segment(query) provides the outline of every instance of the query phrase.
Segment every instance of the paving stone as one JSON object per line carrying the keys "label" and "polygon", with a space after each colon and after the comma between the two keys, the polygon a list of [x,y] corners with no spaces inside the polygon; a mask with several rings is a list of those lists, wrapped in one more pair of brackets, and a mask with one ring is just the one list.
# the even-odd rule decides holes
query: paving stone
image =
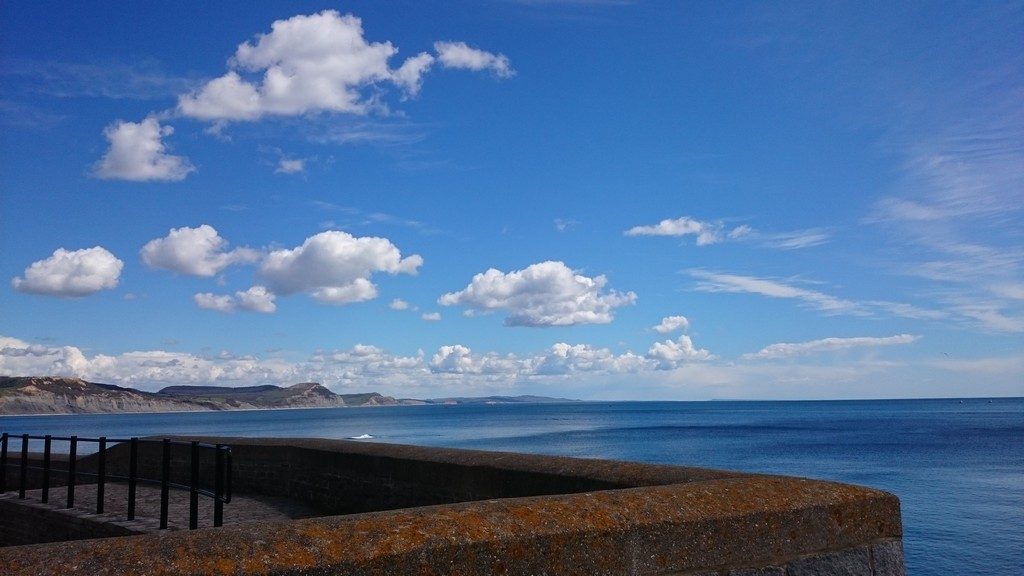
{"label": "paving stone", "polygon": [[[95,484],[76,485],[73,522],[82,517],[109,522],[135,530],[150,532],[159,530],[161,490],[158,486],[138,485],[136,492],[136,519],[132,521],[127,520],[127,484],[109,482],[105,487],[104,512],[101,516],[96,514],[97,493]],[[266,522],[319,516],[316,510],[300,502],[284,498],[253,495],[233,494],[231,502],[224,505],[224,525],[254,522]],[[182,490],[170,490],[168,501],[168,529],[173,530],[187,529],[189,524],[190,493]],[[22,502],[29,506],[44,508],[57,511],[66,509],[66,487],[50,488],[50,500],[48,504],[40,503],[41,490],[26,491],[26,499]],[[199,528],[213,526],[214,505],[211,498],[200,495],[197,519]]]}
{"label": "paving stone", "polygon": [[788,576],[872,576],[869,549],[865,546],[848,550],[811,556],[792,561],[788,566]]}

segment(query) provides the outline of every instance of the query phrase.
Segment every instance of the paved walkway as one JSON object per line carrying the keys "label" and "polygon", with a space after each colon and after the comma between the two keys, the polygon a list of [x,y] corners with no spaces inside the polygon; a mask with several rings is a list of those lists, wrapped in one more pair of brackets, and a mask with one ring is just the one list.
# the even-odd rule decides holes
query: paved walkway
{"label": "paved walkway", "polygon": [[[300,502],[280,497],[234,494],[230,503],[224,504],[224,525],[274,521],[321,516],[316,510]],[[160,486],[140,485],[136,489],[136,526],[149,530],[158,530],[160,513]],[[172,530],[189,529],[189,491],[171,489],[169,493],[168,510],[168,528]],[[104,508],[104,518],[123,521],[127,519],[127,484],[109,483],[105,487]],[[83,512],[96,513],[96,485],[76,485],[74,508]],[[213,527],[213,498],[199,495],[198,527]],[[67,487],[50,487],[49,502],[51,506],[65,508],[67,500]],[[26,499],[37,503],[41,501],[42,489],[26,491]],[[17,493],[8,492],[6,496],[17,498]]]}

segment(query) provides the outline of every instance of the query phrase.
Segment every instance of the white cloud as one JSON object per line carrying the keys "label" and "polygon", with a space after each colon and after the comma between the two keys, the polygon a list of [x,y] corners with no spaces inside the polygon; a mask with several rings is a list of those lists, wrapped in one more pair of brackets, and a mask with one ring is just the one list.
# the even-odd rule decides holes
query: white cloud
{"label": "white cloud", "polygon": [[436,59],[431,55],[426,53],[421,53],[408,59],[396,70],[392,73],[392,81],[402,87],[409,96],[414,96],[418,94],[422,86],[422,78],[432,65]]}
{"label": "white cloud", "polygon": [[[904,303],[885,301],[855,301],[838,298],[822,292],[803,288],[775,280],[740,275],[716,273],[698,269],[689,271],[690,275],[698,279],[697,289],[706,292],[749,293],[773,298],[792,299],[802,302],[806,305],[830,314],[844,314],[858,316],[872,316],[883,313],[905,318],[936,320],[947,318],[951,315],[946,311],[920,307]],[[965,316],[969,314],[959,312]]]}
{"label": "white cloud", "polygon": [[612,322],[614,308],[633,303],[636,299],[635,293],[602,292],[608,280],[603,276],[591,278],[575,273],[562,262],[549,261],[531,265],[522,270],[505,273],[493,268],[474,276],[470,284],[463,290],[442,295],[437,301],[444,306],[463,305],[468,307],[470,313],[508,310],[504,324],[510,326],[559,326]]}
{"label": "white cloud", "polygon": [[233,295],[217,295],[210,293],[198,293],[194,295],[193,300],[201,308],[213,310],[225,313],[231,313],[239,309],[260,313],[272,313],[276,311],[275,295],[262,286],[254,286],[245,291],[238,291]]}
{"label": "white cloud", "polygon": [[536,375],[565,375],[577,373],[607,373],[640,372],[648,367],[644,359],[630,352],[618,355],[606,348],[598,348],[585,344],[556,343],[547,352],[529,360],[529,372]]}
{"label": "white cloud", "polygon": [[441,320],[441,316],[440,312],[431,312],[429,313],[424,313],[421,315],[421,319],[427,321],[437,321]]}
{"label": "white cloud", "polygon": [[576,227],[579,223],[577,220],[571,219],[556,218],[553,222],[555,227],[558,232],[565,232],[570,230]]}
{"label": "white cloud", "polygon": [[430,372],[453,374],[474,374],[499,375],[507,377],[514,377],[521,368],[520,362],[513,356],[499,356],[495,354],[473,354],[470,348],[462,345],[446,345],[439,348],[437,353],[432,356],[429,365]]}
{"label": "white cloud", "polygon": [[374,272],[415,274],[424,261],[418,254],[402,258],[399,249],[385,238],[369,237],[355,237],[342,231],[327,231],[307,238],[302,245],[292,249],[275,250],[268,254],[261,263],[257,275],[271,292],[282,296],[306,291],[322,303],[343,304],[368,300],[377,297],[376,287],[369,279]]}
{"label": "white cloud", "polygon": [[511,67],[509,59],[502,54],[496,54],[470,47],[464,42],[442,42],[433,44],[440,62],[445,68],[466,69],[476,71],[490,70],[498,76],[505,78],[513,76],[515,72]]}
{"label": "white cloud", "polygon": [[662,319],[658,325],[653,327],[654,330],[662,334],[666,334],[680,329],[685,330],[689,327],[689,322],[687,318],[683,316],[669,316]]}
{"label": "white cloud", "polygon": [[[828,233],[819,229],[810,229],[790,232],[774,233],[763,233],[752,230],[741,236],[760,242],[762,246],[786,250],[802,249],[820,245],[826,243],[832,236]],[[733,234],[737,230],[733,230],[729,236],[734,238]]]}
{"label": "white cloud", "polygon": [[[229,64],[235,69],[179,99],[178,109],[185,115],[205,120],[253,120],[265,115],[300,115],[308,112],[323,111],[364,114],[371,104],[363,98],[359,89],[391,77],[387,62],[397,51],[389,42],[377,43],[365,41],[361,19],[351,15],[341,15],[332,9],[311,15],[301,15],[273,22],[271,33],[258,35],[255,43],[247,42],[240,44]],[[261,81],[253,83],[243,79],[239,72],[264,72]]]}
{"label": "white cloud", "polygon": [[142,259],[148,266],[165,269],[182,274],[206,277],[214,276],[232,264],[253,262],[259,259],[259,254],[256,250],[242,247],[227,251],[228,244],[211,225],[204,224],[195,228],[183,227],[170,230],[167,236],[149,241],[140,251]]}
{"label": "white cloud", "polygon": [[313,289],[310,293],[315,299],[323,303],[341,305],[371,300],[377,297],[378,293],[375,285],[366,278],[357,278],[347,284],[339,286],[325,286]]}
{"label": "white cloud", "polygon": [[857,348],[871,348],[885,346],[910,344],[916,341],[919,337],[905,334],[886,337],[859,337],[841,338],[835,337],[797,343],[778,343],[770,345],[755,353],[743,355],[744,359],[770,359],[785,358],[827,352],[832,352]]}
{"label": "white cloud", "polygon": [[657,225],[639,226],[632,227],[624,233],[628,236],[676,236],[693,235],[697,237],[697,245],[702,246],[712,244],[720,241],[722,236],[722,225],[718,223],[700,221],[686,216],[675,219],[667,219],[660,221]]}
{"label": "white cloud", "polygon": [[[370,42],[366,40],[361,19],[351,14],[343,15],[333,9],[310,15],[299,15],[272,23],[271,31],[239,46],[229,62],[230,71],[192,92],[179,96],[178,111],[187,116],[210,121],[252,121],[268,115],[289,116],[325,111],[339,113],[364,115],[376,108],[385,109],[379,100],[381,83],[391,83],[402,89],[407,96],[414,96],[420,91],[423,78],[435,61],[435,57],[424,52],[407,59],[396,69],[389,68],[389,61],[399,50],[389,42]],[[507,58],[467,47],[462,43],[437,43],[438,59],[446,67],[493,71],[500,76],[512,75]]]}
{"label": "white cloud", "polygon": [[744,224],[727,231],[727,225],[722,221],[703,221],[685,216],[675,219],[665,219],[654,225],[636,226],[627,230],[625,236],[671,236],[675,237],[691,235],[696,237],[696,245],[705,246],[725,241],[735,241],[752,242],[766,248],[789,250],[813,247],[827,242],[831,235],[822,229],[811,229],[777,233],[763,232]]}
{"label": "white cloud", "polygon": [[94,167],[93,174],[99,178],[135,181],[180,181],[196,169],[185,157],[169,154],[167,148],[161,139],[174,133],[171,126],[161,126],[155,117],[150,116],[138,123],[118,121],[104,129],[104,134],[110,144],[110,148]]}
{"label": "white cloud", "polygon": [[233,297],[229,295],[217,295],[210,293],[198,293],[193,296],[194,301],[200,308],[228,313],[235,311],[235,302]]}
{"label": "white cloud", "polygon": [[274,171],[275,173],[286,174],[293,174],[305,172],[305,160],[301,159],[285,158],[283,157],[279,159],[278,165]]}
{"label": "white cloud", "polygon": [[406,310],[410,308],[410,304],[402,299],[394,298],[388,306],[393,310]]}
{"label": "white cloud", "polygon": [[288,359],[275,353],[262,356],[232,354],[227,351],[211,355],[149,350],[87,355],[77,347],[34,344],[0,335],[0,374],[76,376],[92,381],[152,390],[174,384],[256,385],[317,381],[336,391],[364,392],[372,390],[400,397],[427,397],[493,394],[540,394],[597,399],[806,398],[942,396],[963,396],[963,381],[973,381],[971,393],[978,396],[1019,396],[1023,354],[999,357],[932,358],[919,362],[887,362],[841,358],[824,366],[817,363],[785,362],[697,362],[674,359],[680,354],[666,353],[663,361],[581,344],[558,343],[539,353],[524,356],[474,351],[461,343],[441,347],[430,357],[421,350],[412,355],[396,355],[374,345],[359,344],[347,349],[314,352],[306,358]]}
{"label": "white cloud", "polygon": [[54,251],[49,258],[32,263],[24,272],[24,277],[12,278],[12,287],[18,291],[34,294],[64,297],[80,297],[116,287],[123,267],[123,262],[103,247],[97,246],[92,248],[70,251],[60,248]]}
{"label": "white cloud", "polygon": [[708,350],[695,348],[690,337],[684,334],[674,341],[668,340],[661,342],[655,342],[647,352],[646,357],[656,362],[659,369],[666,370],[674,369],[687,362],[707,360],[713,357]]}
{"label": "white cloud", "polygon": [[773,280],[747,276],[717,273],[700,270],[691,270],[690,275],[698,279],[697,289],[708,292],[751,293],[774,298],[796,299],[823,311],[837,313],[866,314],[856,302],[837,298],[820,292],[797,287]]}
{"label": "white cloud", "polygon": [[275,295],[262,286],[254,286],[245,291],[240,291],[235,293],[238,303],[238,307],[244,310],[261,313],[271,313],[276,312]]}

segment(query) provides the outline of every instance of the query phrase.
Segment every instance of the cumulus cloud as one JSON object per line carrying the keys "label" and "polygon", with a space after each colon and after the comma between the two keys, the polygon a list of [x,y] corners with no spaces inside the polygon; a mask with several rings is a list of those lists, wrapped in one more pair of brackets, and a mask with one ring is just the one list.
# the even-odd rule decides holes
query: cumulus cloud
{"label": "cumulus cloud", "polygon": [[111,289],[117,286],[124,263],[103,247],[97,246],[92,248],[70,251],[59,247],[49,258],[32,263],[24,272],[24,277],[16,277],[12,279],[12,288],[22,292],[43,295],[63,297],[80,297],[90,295],[105,289]]}
{"label": "cumulus cloud", "polygon": [[229,244],[211,225],[203,224],[196,228],[184,227],[170,230],[167,236],[149,241],[140,251],[143,262],[152,267],[165,269],[182,274],[205,277],[213,277],[231,264],[255,262],[259,257],[259,251],[243,247],[227,250]]}
{"label": "cumulus cloud", "polygon": [[254,286],[246,290],[237,292],[233,295],[217,295],[210,293],[198,293],[194,295],[193,300],[201,308],[213,310],[225,313],[231,313],[238,309],[260,313],[272,313],[276,311],[275,295],[262,286]]}
{"label": "cumulus cloud", "polygon": [[[0,373],[9,374],[66,376],[77,377],[96,382],[110,383],[152,391],[171,384],[208,384],[239,385],[243,383],[279,384],[283,382],[308,381],[304,366],[272,358],[261,358],[223,353],[211,357],[192,354],[157,350],[123,352],[117,355],[97,354],[88,356],[75,346],[46,346],[47,354],[35,356],[17,356],[0,352]],[[0,336],[0,351],[24,349],[30,345],[17,339]]]}
{"label": "cumulus cloud", "polygon": [[104,135],[110,143],[109,149],[94,167],[93,174],[98,178],[134,181],[181,181],[196,168],[184,157],[170,154],[162,139],[173,134],[173,128],[169,126],[161,126],[155,117],[150,116],[138,123],[119,121],[104,128]]}
{"label": "cumulus cloud", "polygon": [[406,310],[410,308],[410,304],[408,302],[398,298],[394,298],[388,306],[393,310],[400,310],[398,311]]}
{"label": "cumulus cloud", "polygon": [[431,356],[418,349],[414,355],[399,355],[372,345],[358,344],[346,349],[317,351],[305,358],[285,359],[277,354],[241,355],[225,351],[213,354],[145,350],[111,354],[87,354],[77,347],[34,344],[0,334],[0,374],[74,376],[93,381],[151,390],[174,384],[253,385],[316,381],[340,393],[373,390],[397,396],[426,397],[544,392],[557,382],[559,395],[575,392],[585,397],[646,398],[773,398],[800,397],[827,398],[856,388],[866,397],[905,397],[909,395],[962,394],[965,376],[981,387],[973,391],[980,396],[1009,396],[1018,391],[1024,355],[959,359],[932,359],[897,363],[852,359],[827,364],[791,362],[681,362],[669,371],[657,360],[583,344],[557,343],[547,350],[524,356],[475,351],[459,343],[441,347]]}
{"label": "cumulus cloud", "polygon": [[548,261],[531,265],[522,270],[505,273],[493,268],[474,276],[471,282],[463,290],[442,295],[437,301],[444,306],[461,305],[468,307],[468,314],[498,310],[508,310],[504,323],[509,326],[559,326],[612,322],[614,308],[633,303],[636,299],[636,293],[602,292],[608,281],[604,275],[591,278],[576,273],[562,262]]}
{"label": "cumulus cloud", "polygon": [[236,296],[239,308],[249,311],[263,313],[271,313],[276,312],[275,295],[262,286],[253,286],[247,290],[236,292]]}
{"label": "cumulus cloud", "polygon": [[496,54],[470,47],[464,42],[435,42],[434,47],[437,53],[437,58],[445,68],[462,69],[477,71],[489,70],[498,76],[505,78],[513,76],[515,73],[511,66],[508,58],[502,54]]}
{"label": "cumulus cloud", "polygon": [[679,330],[685,330],[689,327],[689,322],[687,318],[683,316],[669,316],[662,319],[658,325],[652,328],[659,333],[664,334],[670,333]]}
{"label": "cumulus cloud", "polygon": [[429,365],[430,372],[454,374],[481,374],[514,376],[520,371],[520,363],[513,355],[501,356],[494,354],[474,354],[470,348],[462,345],[446,345],[439,348],[437,353],[432,356]]}
{"label": "cumulus cloud", "polygon": [[529,360],[530,372],[537,375],[566,375],[576,373],[608,373],[639,372],[647,367],[643,358],[630,352],[618,355],[606,348],[598,348],[585,344],[556,343],[545,353]]}
{"label": "cumulus cloud", "polygon": [[427,321],[437,321],[441,320],[441,316],[440,312],[430,312],[428,313],[424,313],[421,315],[421,319]]}
{"label": "cumulus cloud", "polygon": [[333,304],[344,304],[372,299],[377,295],[376,287],[369,279],[374,272],[416,274],[424,259],[417,254],[403,258],[398,248],[387,239],[374,237],[355,237],[343,231],[326,231],[308,238],[299,247],[272,251],[261,262],[257,275],[271,292],[284,296],[305,291],[321,302]]}
{"label": "cumulus cloud", "polygon": [[414,96],[419,93],[422,86],[422,78],[432,65],[435,60],[434,56],[426,53],[421,53],[408,59],[396,70],[392,73],[392,81],[399,85],[410,96]]}
{"label": "cumulus cloud", "polygon": [[832,352],[857,348],[871,348],[875,347],[910,344],[918,340],[917,336],[905,334],[886,337],[859,337],[841,338],[835,337],[797,343],[778,343],[770,345],[755,353],[743,355],[747,359],[770,359],[785,358],[827,352]]}
{"label": "cumulus cloud", "polygon": [[502,77],[511,75],[512,71],[506,57],[471,48],[462,43],[441,42],[435,45],[438,57],[422,52],[407,59],[396,69],[390,68],[389,61],[399,50],[389,42],[370,42],[365,37],[361,19],[351,14],[343,15],[333,9],[310,15],[299,15],[272,23],[270,32],[240,45],[229,62],[230,70],[222,76],[208,82],[194,91],[179,97],[177,110],[186,116],[210,121],[251,121],[266,116],[291,116],[324,111],[360,115],[384,106],[379,102],[380,87],[384,82],[396,85],[408,96],[416,96],[422,85],[423,78],[437,59],[444,67],[491,71]]}
{"label": "cumulus cloud", "polygon": [[210,293],[197,293],[192,297],[197,306],[204,309],[213,310],[225,313],[229,313],[235,311],[235,302],[231,295],[217,295]]}
{"label": "cumulus cloud", "polygon": [[684,334],[679,336],[677,340],[668,340],[661,342],[655,342],[647,352],[646,357],[656,362],[659,369],[665,370],[674,369],[687,362],[705,360],[712,358],[711,353],[704,349],[699,349],[695,347],[690,337]]}

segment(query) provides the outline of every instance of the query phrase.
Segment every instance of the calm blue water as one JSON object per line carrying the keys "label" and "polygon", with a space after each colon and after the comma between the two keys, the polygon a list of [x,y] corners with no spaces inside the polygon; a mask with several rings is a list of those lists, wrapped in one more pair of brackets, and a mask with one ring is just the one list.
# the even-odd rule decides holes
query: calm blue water
{"label": "calm blue water", "polygon": [[908,569],[912,576],[959,574],[1024,574],[1024,399],[800,402],[637,402],[542,405],[434,406],[207,413],[0,417],[0,430],[15,433],[117,437],[168,434],[346,438],[370,433],[376,441],[643,461],[795,475],[869,485],[894,492],[902,501]]}

